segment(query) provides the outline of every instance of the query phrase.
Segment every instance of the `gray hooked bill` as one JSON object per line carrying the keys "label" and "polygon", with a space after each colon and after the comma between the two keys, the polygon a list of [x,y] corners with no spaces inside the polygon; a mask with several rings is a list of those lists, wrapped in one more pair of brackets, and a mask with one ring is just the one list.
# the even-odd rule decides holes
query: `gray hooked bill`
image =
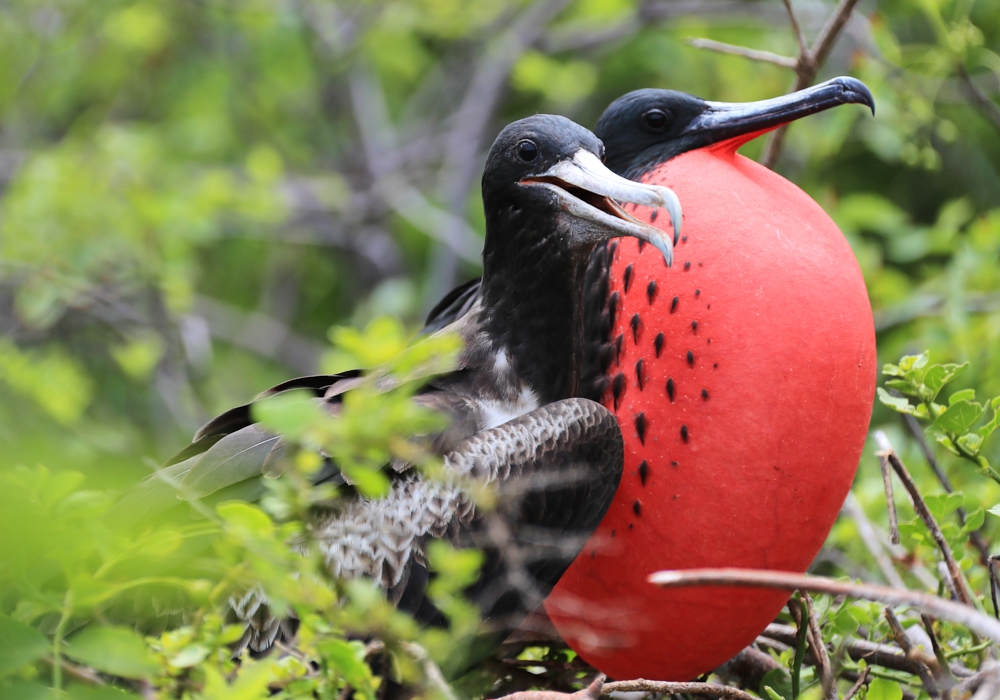
{"label": "gray hooked bill", "polygon": [[[520,184],[547,187],[558,197],[565,213],[588,222],[597,224],[611,231],[607,238],[631,236],[650,243],[662,254],[668,266],[673,262],[673,236],[680,236],[682,216],[680,203],[675,193],[667,187],[631,181],[621,177],[607,168],[593,152],[581,148],[575,152],[572,159],[561,160],[543,174],[524,179]],[[635,204],[666,209],[670,217],[674,233],[670,234],[645,222],[640,221],[622,209],[618,202]]]}

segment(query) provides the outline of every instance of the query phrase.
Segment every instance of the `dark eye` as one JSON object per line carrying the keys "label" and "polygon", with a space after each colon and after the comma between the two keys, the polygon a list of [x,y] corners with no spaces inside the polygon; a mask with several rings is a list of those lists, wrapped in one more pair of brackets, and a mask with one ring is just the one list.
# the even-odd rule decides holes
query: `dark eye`
{"label": "dark eye", "polygon": [[517,144],[516,149],[518,157],[523,161],[528,162],[533,161],[538,155],[538,147],[532,140],[522,140]]}
{"label": "dark eye", "polygon": [[642,117],[644,125],[652,130],[657,131],[665,129],[669,121],[669,117],[668,113],[660,109],[654,108],[644,113]]}

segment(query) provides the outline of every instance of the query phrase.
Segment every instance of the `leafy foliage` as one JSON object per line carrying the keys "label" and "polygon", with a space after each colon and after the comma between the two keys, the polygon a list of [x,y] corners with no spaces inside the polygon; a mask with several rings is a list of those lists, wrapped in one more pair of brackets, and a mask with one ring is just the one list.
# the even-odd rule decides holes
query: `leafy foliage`
{"label": "leafy foliage", "polygon": [[[767,98],[785,91],[792,77],[785,68],[689,48],[687,39],[704,37],[790,55],[797,49],[780,2],[732,6],[635,0],[470,3],[453,0],[246,2],[16,0],[0,8],[0,497],[0,698],[48,698],[54,685],[79,698],[137,697],[145,682],[162,698],[333,697],[348,683],[363,697],[373,697],[381,683],[351,636],[378,635],[395,657],[397,676],[420,683],[426,670],[413,643],[439,661],[476,623],[458,592],[479,563],[467,552],[432,549],[438,605],[451,616],[448,630],[422,630],[388,607],[373,588],[331,581],[313,552],[299,553],[312,508],[335,501],[336,493],[308,483],[321,449],[334,454],[368,495],[386,489],[379,466],[391,455],[436,468],[419,443],[400,438],[436,425],[408,399],[422,378],[449,365],[453,343],[407,344],[422,315],[452,283],[477,273],[482,226],[476,181],[484,149],[501,125],[535,111],[557,111],[590,126],[608,103],[630,89],[664,86],[727,102]],[[792,126],[778,169],[819,201],[841,227],[858,257],[874,308],[880,353],[889,370],[872,423],[886,431],[910,468],[981,606],[990,607],[988,574],[969,538],[997,538],[1000,496],[996,398],[1000,393],[1000,130],[974,88],[996,107],[993,85],[1000,72],[1000,15],[988,0],[886,1],[857,11],[820,77],[851,72],[873,88],[877,119],[843,107]],[[268,479],[259,502],[217,504],[191,519],[136,533],[116,531],[102,518],[116,497],[184,443],[203,420],[292,375],[369,367],[369,380],[336,421],[293,393],[259,403],[256,416],[295,444],[280,479]],[[233,663],[228,649],[238,631],[219,615],[230,592],[264,584],[274,605],[299,615],[302,656]],[[909,587],[945,591],[934,570],[941,557],[922,520],[902,516],[900,546],[885,546],[892,567]],[[834,651],[855,637],[888,641],[892,636],[877,605],[816,598],[824,639]],[[853,518],[841,517],[814,569],[818,573],[885,578]],[[802,695],[814,698],[819,683],[807,651],[773,650],[783,667],[769,676],[760,696],[791,698],[793,672]],[[562,665],[561,687],[573,687],[587,670],[564,648],[529,646],[516,654],[540,686]],[[879,464],[866,449],[853,492],[877,535],[888,523]],[[973,669],[985,660],[983,646],[956,625],[934,624],[946,654]],[[923,693],[917,676],[872,666],[868,699]],[[942,487],[897,413],[908,413],[936,435],[936,456],[954,492]],[[834,4],[794,3],[807,36],[815,36]],[[509,664],[476,689],[527,687]],[[184,614],[156,617],[148,601],[174,601]],[[141,614],[158,623],[138,632],[121,627]],[[833,654],[846,672],[859,673],[866,663]],[[119,676],[95,676],[126,693],[86,680],[88,668]],[[764,146],[759,139],[742,152],[756,158]]]}

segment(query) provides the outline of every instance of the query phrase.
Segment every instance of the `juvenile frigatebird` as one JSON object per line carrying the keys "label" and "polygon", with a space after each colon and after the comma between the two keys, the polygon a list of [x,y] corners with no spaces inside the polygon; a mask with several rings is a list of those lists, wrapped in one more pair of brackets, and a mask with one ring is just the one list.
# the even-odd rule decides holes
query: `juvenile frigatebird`
{"label": "juvenile frigatebird", "polygon": [[[661,89],[643,89],[630,92],[611,103],[599,119],[594,131],[606,147],[606,166],[615,173],[632,180],[640,180],[651,171],[681,154],[732,139],[750,140],[755,136],[795,120],[845,104],[864,104],[874,110],[874,100],[867,86],[856,78],[841,76],[803,90],[767,100],[745,103],[712,102],[683,92]],[[608,288],[608,273],[617,244],[613,242],[595,247],[586,273],[584,306],[585,344],[580,396],[600,402],[613,380],[609,373],[611,361],[620,351],[623,338],[611,338],[621,293]],[[471,308],[480,293],[481,279],[473,279],[453,289],[429,312],[423,332],[433,332],[456,320]],[[661,285],[654,279],[646,292],[656,294]],[[626,290],[631,286],[631,279],[627,276],[622,282]],[[681,226],[674,226],[675,240],[680,234]],[[655,223],[658,212],[652,212],[650,221]]]}
{"label": "juvenile frigatebird", "polygon": [[[538,115],[510,124],[498,136],[489,153],[482,182],[486,226],[481,293],[465,314],[443,330],[460,335],[464,343],[456,371],[432,379],[414,400],[447,416],[451,424],[442,433],[424,437],[443,458],[445,473],[494,485],[500,507],[486,514],[455,483],[430,480],[405,463],[386,469],[392,482],[388,497],[370,500],[352,491],[350,480],[330,463],[318,473],[317,480],[338,485],[341,495],[333,512],[320,514],[312,525],[332,574],[345,578],[370,577],[383,587],[391,601],[424,623],[436,623],[442,615],[425,595],[430,577],[423,551],[431,538],[444,538],[459,546],[474,546],[486,552],[486,564],[478,581],[468,592],[500,639],[545,597],[604,515],[621,477],[623,453],[621,434],[613,414],[596,402],[578,397],[582,351],[582,285],[585,268],[594,247],[616,237],[631,236],[653,245],[669,265],[672,248],[671,234],[634,219],[615,200],[668,210],[680,223],[677,201],[670,189],[627,181],[603,167],[604,146],[592,133],[563,117]],[[229,411],[207,424],[158,476],[150,477],[121,502],[111,518],[120,523],[133,523],[179,503],[177,499],[210,498],[226,493],[261,494],[262,473],[281,451],[281,439],[253,422],[249,404]],[[268,612],[264,596],[256,591],[230,601],[234,614],[247,625],[242,644],[262,654],[290,631]],[[306,388],[333,413],[359,376],[357,372],[288,381],[264,395]],[[166,485],[167,479],[181,484],[178,490]]]}
{"label": "juvenile frigatebird", "polygon": [[[870,91],[854,78],[838,78],[796,93],[751,104],[714,103],[671,90],[638,90],[610,104],[594,129],[607,145],[607,166],[625,177],[674,186],[685,195],[685,229],[678,246],[679,265],[670,271],[641,253],[642,246],[615,242],[596,248],[587,271],[585,291],[585,354],[580,396],[604,402],[620,419],[626,448],[625,477],[597,536],[615,547],[588,546],[559,583],[546,606],[559,631],[584,659],[612,677],[686,680],[717,666],[752,640],[784,602],[783,594],[710,590],[689,592],[654,591],[644,579],[653,569],[696,565],[805,568],[823,542],[852,477],[870,411],[874,344],[870,313],[858,265],[839,232],[814,202],[788,182],[734,154],[739,145],[777,126],[840,104],[859,103],[875,108]],[[476,299],[478,280],[457,288],[430,313],[430,328],[464,312]],[[683,173],[667,178],[673,163],[692,158]],[[655,223],[655,210],[642,216]]]}

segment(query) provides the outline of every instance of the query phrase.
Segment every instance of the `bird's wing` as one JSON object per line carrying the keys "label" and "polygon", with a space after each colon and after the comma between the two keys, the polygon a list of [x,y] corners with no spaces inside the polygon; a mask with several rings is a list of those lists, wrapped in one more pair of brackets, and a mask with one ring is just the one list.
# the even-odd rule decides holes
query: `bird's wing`
{"label": "bird's wing", "polygon": [[479,295],[482,278],[475,278],[456,287],[446,294],[429,313],[425,321],[425,326],[420,333],[431,334],[444,328],[462,317],[468,312]]}

